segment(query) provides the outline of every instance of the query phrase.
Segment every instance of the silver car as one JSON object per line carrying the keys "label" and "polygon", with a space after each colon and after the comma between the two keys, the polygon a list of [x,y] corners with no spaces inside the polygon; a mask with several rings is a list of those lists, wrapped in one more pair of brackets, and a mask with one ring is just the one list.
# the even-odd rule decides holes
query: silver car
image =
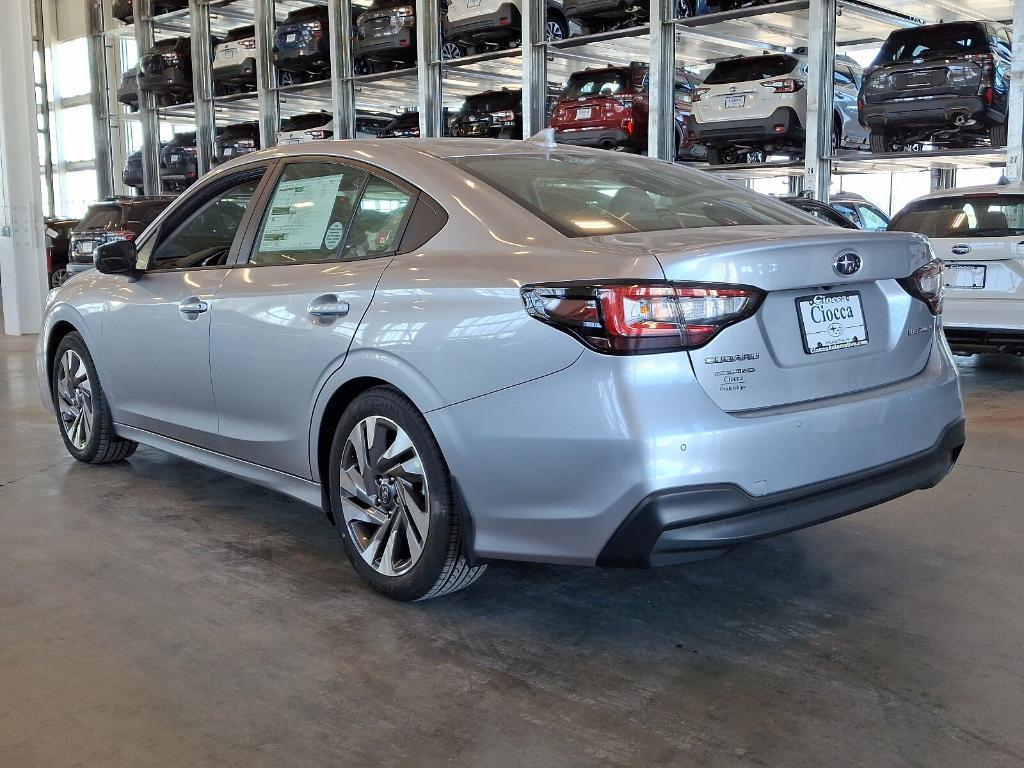
{"label": "silver car", "polygon": [[923,237],[907,233],[859,233],[823,226],[793,208],[702,173],[641,157],[558,146],[544,138],[525,142],[469,140],[326,141],[255,153],[223,165],[186,192],[136,240],[102,246],[94,269],[51,293],[37,347],[42,400],[55,411],[63,440],[74,458],[94,464],[125,459],[142,443],[265,485],[322,508],[336,525],[355,569],[373,587],[394,598],[414,601],[470,585],[493,558],[587,565],[662,565],[718,556],[740,543],[829,520],[940,482],[965,443],[959,380],[940,330],[942,270]]}

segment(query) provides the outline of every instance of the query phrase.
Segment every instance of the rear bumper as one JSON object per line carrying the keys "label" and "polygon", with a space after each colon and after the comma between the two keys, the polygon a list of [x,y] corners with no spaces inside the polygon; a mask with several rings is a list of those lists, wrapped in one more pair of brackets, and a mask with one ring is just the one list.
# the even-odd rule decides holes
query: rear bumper
{"label": "rear bumper", "polygon": [[356,39],[354,49],[354,55],[358,57],[372,57],[382,54],[387,54],[388,58],[401,59],[415,57],[414,35],[416,31],[412,28],[401,28],[396,33],[364,39]]}
{"label": "rear bumper", "polygon": [[303,47],[282,48],[275,51],[274,56],[276,66],[287,71],[301,71],[318,67],[326,67],[328,63],[328,58],[317,44]]}
{"label": "rear bumper", "polygon": [[598,559],[598,565],[645,567],[675,564],[717,555],[739,544],[812,526],[869,508],[914,491],[934,487],[947,475],[956,461],[965,442],[965,421],[961,419],[948,425],[932,447],[913,456],[866,470],[801,488],[758,498],[748,494],[734,484],[676,489],[653,494],[638,505],[605,546]]}
{"label": "rear bumper", "polygon": [[181,69],[170,69],[158,74],[139,74],[137,83],[140,90],[156,93],[177,93],[192,90],[192,80]]}
{"label": "rear bumper", "polygon": [[217,67],[212,72],[213,79],[217,82],[229,83],[238,82],[254,82],[256,78],[256,63],[254,58],[248,58],[237,64]]}
{"label": "rear bumper", "polygon": [[803,142],[805,135],[805,130],[794,110],[789,107],[781,107],[765,118],[726,120],[707,122],[700,121],[694,113],[689,116],[687,126],[689,139],[711,146],[724,146],[747,143],[763,144],[785,142]]}
{"label": "rear bumper", "polygon": [[[474,528],[473,551],[477,557],[586,565],[605,562],[664,563],[704,556],[745,540],[783,532],[856,511],[938,481],[954,459],[946,434],[964,415],[957,373],[944,340],[935,338],[927,366],[911,378],[866,391],[738,415],[721,410],[698,383],[686,352],[615,358],[584,352],[576,363],[558,373],[425,414],[464,497]],[[666,527],[691,528],[653,547]],[[659,522],[652,536],[650,523],[629,523],[640,515]],[[890,466],[899,466],[903,481],[887,475]]]}
{"label": "rear bumper", "polygon": [[521,18],[518,9],[511,3],[504,3],[492,13],[470,16],[462,19],[450,20],[445,25],[446,37],[455,40],[502,39],[517,35],[521,26]]}
{"label": "rear bumper", "polygon": [[992,328],[970,327],[953,327],[945,326],[944,331],[947,340],[953,351],[963,353],[979,353],[1006,352],[1016,354],[1024,354],[1024,328]]}
{"label": "rear bumper", "polygon": [[617,147],[630,145],[632,141],[630,135],[620,128],[585,128],[581,129],[564,128],[556,129],[555,142],[574,146],[597,147]]}
{"label": "rear bumper", "polygon": [[568,18],[584,18],[605,15],[610,16],[625,15],[628,7],[634,4],[623,0],[577,0],[564,3],[563,8]]}
{"label": "rear bumper", "polygon": [[941,96],[929,98],[921,98],[864,105],[861,109],[859,115],[860,122],[867,127],[877,130],[900,127],[953,126],[955,117],[960,114],[988,125],[1005,122],[1006,117],[990,109],[980,96]]}

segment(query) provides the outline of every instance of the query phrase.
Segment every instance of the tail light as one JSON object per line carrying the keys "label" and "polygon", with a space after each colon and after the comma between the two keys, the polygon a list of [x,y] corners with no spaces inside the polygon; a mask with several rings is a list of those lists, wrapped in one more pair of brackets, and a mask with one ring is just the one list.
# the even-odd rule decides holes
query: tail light
{"label": "tail light", "polygon": [[693,103],[700,102],[703,96],[711,90],[710,88],[696,88],[692,95],[691,102]]}
{"label": "tail light", "polygon": [[256,41],[253,39],[239,41],[239,45],[243,48],[250,50],[256,49]]}
{"label": "tail light", "polygon": [[303,26],[313,34],[320,33],[322,29],[322,25],[321,21],[317,20],[310,21],[304,22]]}
{"label": "tail light", "polygon": [[[321,129],[314,130],[309,130],[305,131],[305,135],[314,140],[329,138],[331,132]],[[378,133],[378,137],[380,137],[381,133]]]}
{"label": "tail light", "polygon": [[561,120],[565,119],[567,110],[562,104],[558,104],[555,108],[552,115],[553,119]]}
{"label": "tail light", "polygon": [[984,92],[983,96],[984,100],[988,105],[992,105],[994,101],[994,87],[987,87]]}
{"label": "tail light", "polygon": [[490,113],[494,121],[502,123],[505,122],[514,122],[515,117],[512,110],[502,110]]}
{"label": "tail light", "polygon": [[900,285],[913,297],[927,304],[932,314],[937,316],[941,314],[944,295],[944,263],[938,259],[933,259],[915,271],[910,277],[899,280]]}
{"label": "tail light", "polygon": [[134,240],[137,234],[131,230],[121,230],[113,230],[108,233],[108,241],[113,240]]}
{"label": "tail light", "polygon": [[796,93],[804,87],[804,82],[791,78],[785,78],[783,79],[765,81],[760,84],[764,87],[771,89],[776,93]]}
{"label": "tail light", "polygon": [[633,118],[631,117],[622,120],[622,127],[626,134],[632,136],[635,127]]}
{"label": "tail light", "polygon": [[594,350],[609,354],[640,354],[694,349],[705,344],[726,327],[753,315],[765,295],[756,288],[729,285],[653,283],[643,284],[573,284],[525,285],[521,293],[528,314],[573,336]]}

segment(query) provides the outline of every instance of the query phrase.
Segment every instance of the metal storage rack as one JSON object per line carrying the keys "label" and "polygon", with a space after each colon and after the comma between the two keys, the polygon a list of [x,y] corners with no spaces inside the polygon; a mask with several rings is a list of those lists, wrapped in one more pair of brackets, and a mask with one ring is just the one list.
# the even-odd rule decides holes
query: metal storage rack
{"label": "metal storage rack", "polygon": [[[682,19],[672,18],[672,0],[651,0],[650,20],[641,26],[544,42],[545,0],[522,0],[522,48],[495,50],[442,62],[439,0],[416,0],[417,59],[414,68],[353,76],[351,26],[354,0],[189,0],[189,8],[153,17],[150,0],[137,0],[134,26],[110,22],[109,0],[94,0],[102,9],[92,17],[102,28],[93,32],[109,49],[118,37],[134,36],[140,55],[161,37],[187,35],[191,37],[195,101],[158,109],[150,96],[143,93],[138,114],[124,114],[110,96],[107,114],[99,116],[107,131],[97,131],[98,158],[123,159],[123,120],[138,120],[141,126],[146,192],[159,191],[159,125],[163,120],[195,126],[200,173],[210,170],[216,126],[240,120],[259,120],[262,147],[273,146],[282,117],[321,109],[333,113],[336,138],[354,137],[356,111],[398,113],[411,108],[418,109],[422,137],[442,134],[442,109],[455,109],[468,94],[505,87],[523,89],[523,127],[527,136],[545,126],[547,95],[561,88],[570,73],[589,66],[622,65],[634,61],[651,62],[649,155],[669,160],[674,151],[673,74],[679,67],[701,73],[715,60],[729,56],[806,47],[809,65],[807,135],[803,161],[710,167],[711,171],[737,180],[789,175],[792,188],[806,188],[816,197],[826,200],[832,174],[933,170],[946,174],[958,168],[1005,167],[1009,179],[1020,180],[1021,146],[1024,135],[1024,0],[795,0]],[[961,19],[1014,20],[1015,63],[1011,100],[1010,142],[1006,150],[969,149],[882,155],[846,150],[831,156],[832,64],[838,52],[877,47],[894,28]],[[290,10],[311,5],[327,6],[330,20],[331,76],[319,82],[278,87],[272,54],[274,27]],[[256,28],[258,83],[255,92],[225,96],[213,95],[210,38],[251,23]],[[105,93],[115,93],[122,66],[111,66],[93,55],[95,80]],[[121,168],[113,167],[108,178],[119,178]],[[355,5],[368,6],[369,0],[355,0]]]}

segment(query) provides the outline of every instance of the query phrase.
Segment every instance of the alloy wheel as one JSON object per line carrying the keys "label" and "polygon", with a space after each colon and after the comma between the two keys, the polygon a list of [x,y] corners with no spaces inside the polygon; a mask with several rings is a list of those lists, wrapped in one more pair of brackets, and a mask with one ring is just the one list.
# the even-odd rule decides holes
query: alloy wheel
{"label": "alloy wheel", "polygon": [[92,436],[93,424],[93,386],[84,362],[77,352],[69,349],[62,356],[59,364],[56,386],[61,425],[68,439],[77,450],[85,450]]}
{"label": "alloy wheel", "polygon": [[445,61],[460,58],[463,56],[463,50],[458,44],[451,42],[446,42],[441,46],[440,53],[440,57],[442,61]]}
{"label": "alloy wheel", "polygon": [[67,270],[64,268],[58,268],[53,273],[51,277],[51,287],[54,288],[60,287],[69,277]]}
{"label": "alloy wheel", "polygon": [[545,41],[549,42],[561,40],[565,37],[563,31],[561,24],[555,20],[547,20],[545,27]]}
{"label": "alloy wheel", "polygon": [[342,512],[350,539],[365,562],[383,576],[399,576],[409,571],[419,559],[426,541],[430,520],[428,483],[419,453],[406,432],[392,420],[382,416],[370,416],[358,422],[350,433],[342,450],[339,470]]}

